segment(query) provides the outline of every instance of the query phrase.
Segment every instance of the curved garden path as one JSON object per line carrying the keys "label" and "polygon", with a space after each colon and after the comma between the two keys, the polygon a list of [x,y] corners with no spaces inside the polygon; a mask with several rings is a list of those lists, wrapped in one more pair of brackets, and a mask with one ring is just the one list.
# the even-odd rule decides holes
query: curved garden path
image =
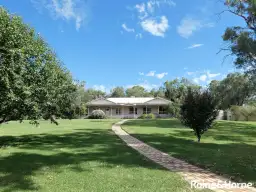
{"label": "curved garden path", "polygon": [[[130,135],[122,129],[120,125],[124,123],[127,120],[122,120],[112,126],[112,130],[129,146],[137,151],[149,159],[161,165],[171,171],[179,173],[185,180],[191,184],[192,181],[198,183],[217,183],[221,184],[230,181],[226,178],[222,177],[206,170],[200,168],[190,164],[186,162],[170,156],[166,153],[164,153],[152,147],[137,139]],[[244,189],[234,188],[230,189],[226,188],[220,189],[215,188],[215,189],[212,188],[210,189],[219,192],[226,192],[230,191],[235,192],[256,192],[256,188],[242,188]]]}

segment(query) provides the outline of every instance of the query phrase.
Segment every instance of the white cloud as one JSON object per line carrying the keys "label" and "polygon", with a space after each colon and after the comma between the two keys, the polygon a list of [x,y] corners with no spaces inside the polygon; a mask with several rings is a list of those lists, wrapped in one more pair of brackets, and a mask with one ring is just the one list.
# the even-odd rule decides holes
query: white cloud
{"label": "white cloud", "polygon": [[154,89],[152,88],[157,88],[158,86],[154,84],[151,84],[147,82],[143,82],[145,83],[141,83],[137,85],[144,87],[147,91],[148,89],[148,91]]}
{"label": "white cloud", "polygon": [[207,28],[212,27],[215,25],[212,23],[205,23],[204,21],[195,19],[188,17],[186,17],[182,19],[180,24],[177,28],[177,31],[180,36],[185,38],[189,38],[194,32],[198,31],[203,28],[205,27]]}
{"label": "white cloud", "polygon": [[147,2],[147,8],[149,12],[153,13],[155,9],[154,6],[153,2],[152,1],[148,1],[150,2]]}
{"label": "white cloud", "polygon": [[193,80],[194,82],[199,84],[203,83],[203,84],[211,82],[215,78],[222,75],[220,74],[222,73],[211,73],[210,70],[206,70],[202,71],[188,72],[187,73],[188,75],[192,75],[193,78],[194,76]]}
{"label": "white cloud", "polygon": [[207,74],[208,78],[212,78],[222,75],[219,73],[210,73],[210,71],[207,71]]}
{"label": "white cloud", "polygon": [[153,13],[155,12],[155,8],[157,7],[159,8],[161,4],[165,4],[171,6],[176,6],[176,3],[170,0],[151,0],[147,2],[147,8],[148,12]]}
{"label": "white cloud", "polygon": [[194,78],[193,81],[198,84],[199,84],[199,78]]}
{"label": "white cloud", "polygon": [[150,33],[155,36],[165,37],[163,36],[165,36],[165,32],[167,31],[169,27],[168,22],[168,18],[167,20],[166,16],[162,16],[160,21],[159,22],[152,18],[148,19],[145,20],[141,22],[141,27],[146,31]]}
{"label": "white cloud", "polygon": [[149,0],[149,1],[144,3],[138,4],[135,5],[135,9],[137,10],[139,16],[137,17],[141,20],[143,20],[148,17],[153,15],[155,12],[155,10],[161,6],[167,5],[168,6],[174,6],[177,4],[174,1],[170,0]]}
{"label": "white cloud", "polygon": [[136,34],[135,38],[136,36],[136,39],[142,39],[142,37],[143,37],[141,33],[137,33],[139,34]]}
{"label": "white cloud", "polygon": [[[155,36],[162,37],[164,37],[169,27],[168,21],[167,17],[162,14],[160,15],[155,14],[159,12],[160,8],[165,5],[169,6],[169,7],[177,5],[171,0],[148,0],[148,1],[138,4],[137,4],[132,8],[134,9],[130,8],[128,9],[136,12],[136,16],[138,20],[136,23],[138,23],[143,30],[150,33]],[[141,33],[137,33],[136,35],[136,39],[141,38],[142,38],[142,34]]]}
{"label": "white cloud", "polygon": [[144,18],[148,17],[148,14],[146,10],[146,6],[145,3],[141,3],[143,4],[136,4],[135,7],[136,8],[139,15],[139,19],[143,20]]}
{"label": "white cloud", "polygon": [[144,76],[143,75],[150,77],[155,77],[159,79],[161,79],[165,77],[165,76],[169,74],[167,72],[159,73],[157,75],[156,71],[150,71],[147,73],[139,72],[139,76],[140,75]]}
{"label": "white cloud", "polygon": [[151,76],[151,77],[155,76],[155,71],[150,71],[150,72],[145,75],[147,76]]}
{"label": "white cloud", "polygon": [[186,48],[188,49],[192,49],[200,47],[204,45],[205,44],[194,44]]}
{"label": "white cloud", "polygon": [[193,18],[184,18],[181,22],[179,26],[177,27],[177,31],[179,34],[181,36],[185,38],[186,38],[190,37],[193,33],[194,32],[198,30],[202,27],[202,25],[201,21],[192,19]]}
{"label": "white cloud", "polygon": [[206,23],[205,22],[204,27],[211,28],[215,26],[215,23],[211,22],[210,23]]}
{"label": "white cloud", "polygon": [[163,73],[158,74],[154,75],[159,79],[161,79],[167,75],[169,74],[166,72]]}
{"label": "white cloud", "polygon": [[65,20],[66,21],[73,20],[75,23],[76,30],[80,29],[85,20],[87,15],[87,10],[86,12],[87,7],[84,1],[80,0],[41,0],[35,1],[37,0],[30,0],[41,13],[42,8],[46,8],[51,14],[54,18],[59,19]]}
{"label": "white cloud", "polygon": [[207,75],[202,75],[199,77],[200,81],[201,81],[205,82],[207,78]]}
{"label": "white cloud", "polygon": [[195,74],[195,72],[187,72],[187,75],[191,75]]}
{"label": "white cloud", "polygon": [[128,28],[125,23],[121,25],[123,26],[122,27],[125,31],[130,32],[134,32],[136,31],[132,28]]}
{"label": "white cloud", "polygon": [[95,85],[94,84],[93,89],[98,90],[105,92],[106,91],[106,87],[103,85]]}

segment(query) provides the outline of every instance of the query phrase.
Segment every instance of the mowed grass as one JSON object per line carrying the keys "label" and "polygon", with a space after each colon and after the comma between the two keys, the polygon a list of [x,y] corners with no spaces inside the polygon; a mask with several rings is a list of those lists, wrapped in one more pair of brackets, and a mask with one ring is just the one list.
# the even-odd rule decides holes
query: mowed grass
{"label": "mowed grass", "polygon": [[163,120],[138,120],[126,122],[122,127],[125,130],[137,138],[156,148],[168,153],[173,156],[184,160],[193,164],[210,170],[216,173],[221,174],[236,181],[243,181],[256,183],[256,122],[246,122],[218,121],[213,124],[215,125],[203,135],[200,143],[194,142],[197,140],[192,130],[181,125],[179,121],[175,119]]}
{"label": "mowed grass", "polygon": [[170,172],[153,163],[124,144],[111,130],[111,126],[115,120],[105,120],[101,121],[95,120],[61,120],[59,126],[42,121],[39,127],[35,127],[27,122],[22,123],[14,122],[0,126],[0,191],[8,192],[11,191],[26,191],[75,192],[84,191],[88,192],[93,191],[112,192],[116,191],[120,192],[157,191],[196,191],[191,189],[189,184],[184,181],[177,173]]}

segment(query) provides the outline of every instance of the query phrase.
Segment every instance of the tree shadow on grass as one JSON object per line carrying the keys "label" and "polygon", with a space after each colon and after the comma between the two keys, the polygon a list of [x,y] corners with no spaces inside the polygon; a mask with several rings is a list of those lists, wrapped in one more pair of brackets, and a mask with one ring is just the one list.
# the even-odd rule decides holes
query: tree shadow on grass
{"label": "tree shadow on grass", "polygon": [[220,134],[230,135],[230,131],[232,135],[232,131],[233,132],[243,136],[256,137],[256,125],[251,124],[247,123],[238,122],[224,121],[218,121],[214,123],[213,129],[217,130]]}
{"label": "tree shadow on grass", "polygon": [[176,136],[181,136],[182,133],[172,134],[132,134],[133,136],[162,151],[168,153],[172,156],[186,161],[202,168],[208,169],[218,174],[224,175],[228,178],[241,182],[241,181],[252,182],[256,185],[256,149],[255,145],[249,145],[245,143],[230,143],[224,144],[208,143],[198,143],[191,140],[196,137],[191,133],[187,132],[186,134],[191,134],[190,140],[183,138],[179,138]]}
{"label": "tree shadow on grass", "polygon": [[182,125],[178,119],[149,119],[145,120],[140,120],[132,121],[128,121],[123,124],[125,126],[133,126],[144,127],[148,128],[149,127],[166,128],[185,128],[184,125]]}
{"label": "tree shadow on grass", "polygon": [[22,152],[14,152],[0,156],[0,186],[5,186],[6,190],[5,191],[34,190],[39,190],[39,186],[35,185],[30,177],[37,171],[54,166],[55,168],[67,165],[65,169],[69,168],[76,172],[89,171],[91,170],[84,170],[78,165],[84,162],[93,161],[102,162],[104,167],[111,167],[119,165],[127,167],[143,167],[151,169],[164,169],[159,166],[144,158],[136,152],[125,145],[112,131],[105,129],[94,129],[90,130],[83,129],[79,130],[73,130],[77,132],[57,135],[49,134],[30,135],[18,136],[6,136],[0,137],[0,146],[2,146],[2,150],[9,150],[9,147],[20,150]]}

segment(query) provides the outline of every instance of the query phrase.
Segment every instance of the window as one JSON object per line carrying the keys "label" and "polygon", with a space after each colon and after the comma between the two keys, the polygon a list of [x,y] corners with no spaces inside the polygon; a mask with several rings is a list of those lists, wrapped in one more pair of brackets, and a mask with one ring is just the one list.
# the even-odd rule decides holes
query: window
{"label": "window", "polygon": [[137,108],[129,107],[129,114],[134,114],[134,111],[136,115],[137,113]]}
{"label": "window", "polygon": [[116,110],[116,115],[120,115],[121,114],[121,110],[122,109],[118,108]]}
{"label": "window", "polygon": [[167,114],[167,108],[165,107],[159,106],[159,114]]}
{"label": "window", "polygon": [[147,107],[143,108],[143,114],[150,114],[151,112],[151,108],[145,108]]}

